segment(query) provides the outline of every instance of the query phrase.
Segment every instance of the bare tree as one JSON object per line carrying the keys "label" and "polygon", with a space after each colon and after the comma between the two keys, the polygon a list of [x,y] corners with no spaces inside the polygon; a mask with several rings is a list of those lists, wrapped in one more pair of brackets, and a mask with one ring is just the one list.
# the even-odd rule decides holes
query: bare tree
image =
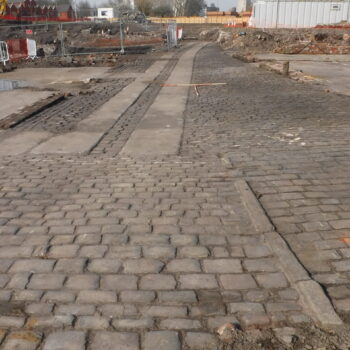
{"label": "bare tree", "polygon": [[175,16],[192,16],[199,15],[200,11],[204,8],[206,4],[204,0],[173,0],[173,7]]}
{"label": "bare tree", "polygon": [[114,13],[116,17],[125,13],[131,13],[134,11],[133,10],[130,5],[129,5],[125,2],[122,0],[108,0],[100,4],[101,7],[105,7],[107,8],[109,7],[114,9]]}
{"label": "bare tree", "polygon": [[152,14],[153,16],[166,17],[172,17],[173,15],[173,10],[171,6],[166,4],[162,4],[158,6],[157,6],[152,9]]}
{"label": "bare tree", "polygon": [[86,17],[93,16],[95,11],[91,4],[88,0],[84,0],[80,2],[79,2],[77,8],[78,13],[78,17]]}
{"label": "bare tree", "polygon": [[174,14],[176,16],[184,16],[185,14],[185,9],[187,0],[173,0],[173,4]]}
{"label": "bare tree", "polygon": [[150,15],[154,3],[153,0],[135,0],[135,5],[138,9],[139,11],[143,13],[147,16]]}
{"label": "bare tree", "polygon": [[202,10],[205,6],[206,5],[204,0],[187,0],[185,6],[185,16],[198,16]]}

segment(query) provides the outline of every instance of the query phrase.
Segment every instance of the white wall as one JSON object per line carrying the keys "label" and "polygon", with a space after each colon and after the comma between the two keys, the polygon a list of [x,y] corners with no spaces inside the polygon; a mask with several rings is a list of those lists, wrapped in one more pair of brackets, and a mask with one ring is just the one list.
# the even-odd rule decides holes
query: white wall
{"label": "white wall", "polygon": [[247,11],[247,0],[238,0],[237,3],[236,11],[239,12],[243,12]]}
{"label": "white wall", "polygon": [[258,0],[253,6],[253,14],[251,20],[251,25],[254,27],[265,28],[303,28],[314,27],[318,25],[324,25],[335,24],[344,21],[350,21],[349,14],[350,14],[349,1],[335,0],[337,1],[304,1],[282,0],[278,1],[270,0],[264,1]]}

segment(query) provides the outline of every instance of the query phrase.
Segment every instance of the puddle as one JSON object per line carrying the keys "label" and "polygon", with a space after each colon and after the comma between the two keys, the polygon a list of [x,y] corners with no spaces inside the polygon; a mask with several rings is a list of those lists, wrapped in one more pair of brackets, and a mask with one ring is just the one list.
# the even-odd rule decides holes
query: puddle
{"label": "puddle", "polygon": [[16,89],[21,88],[26,86],[28,85],[24,82],[23,81],[9,80],[0,79],[0,92],[3,91],[7,91]]}

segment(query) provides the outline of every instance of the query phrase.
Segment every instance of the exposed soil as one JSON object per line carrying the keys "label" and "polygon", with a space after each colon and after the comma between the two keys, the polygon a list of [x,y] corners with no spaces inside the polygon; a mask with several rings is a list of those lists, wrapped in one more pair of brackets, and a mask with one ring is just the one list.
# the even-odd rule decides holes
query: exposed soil
{"label": "exposed soil", "polygon": [[252,54],[273,52],[277,53],[294,54],[345,54],[350,53],[350,29],[343,29],[273,29],[265,30],[250,28],[231,28],[221,29],[215,28],[202,31],[199,36],[201,40],[217,41],[224,49],[231,49],[238,53],[248,56]]}
{"label": "exposed soil", "polygon": [[[73,66],[88,66],[92,65],[105,66],[113,66],[123,60],[120,56],[121,47],[120,32],[120,23],[89,23],[63,23],[61,31],[58,24],[39,25],[31,26],[0,26],[0,36],[1,40],[24,38],[35,39],[37,47],[37,57],[33,60],[24,59],[14,63],[18,66],[42,67]],[[131,22],[124,24],[124,45],[126,54],[144,54],[152,50],[158,51],[165,49],[164,34],[164,29],[161,25],[141,24]],[[31,29],[34,34],[26,34],[26,29]]]}
{"label": "exposed soil", "polygon": [[325,330],[314,326],[302,327],[296,328],[291,328],[287,327],[283,328],[269,329],[261,330],[257,329],[244,331],[237,330],[220,337],[222,342],[219,350],[259,350],[263,349],[268,350],[335,350],[348,350],[350,345],[349,327]]}

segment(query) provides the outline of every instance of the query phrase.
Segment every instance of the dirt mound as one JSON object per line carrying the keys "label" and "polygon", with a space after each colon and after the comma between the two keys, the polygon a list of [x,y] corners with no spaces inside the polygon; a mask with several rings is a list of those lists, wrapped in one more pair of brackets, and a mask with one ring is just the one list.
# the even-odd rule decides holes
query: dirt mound
{"label": "dirt mound", "polygon": [[219,33],[219,28],[213,28],[215,29],[210,29],[201,31],[199,35],[199,39],[201,40],[210,41],[215,41],[218,39]]}
{"label": "dirt mound", "polygon": [[240,54],[245,55],[260,53],[267,53],[272,52],[290,54],[346,54],[350,53],[350,37],[349,33],[346,29],[342,30],[308,29],[302,29],[298,30],[292,29],[277,29],[265,30],[250,28],[230,28],[223,30],[218,28],[214,29],[202,31],[200,35],[200,39],[218,42],[223,48],[233,50]]}
{"label": "dirt mound", "polygon": [[345,326],[337,329],[321,329],[315,326],[311,326],[305,327],[301,326],[297,328],[286,327],[270,329],[249,329],[245,330],[225,328],[218,337],[221,341],[218,350],[302,350],[308,349],[321,350],[329,349],[336,350],[346,350],[350,347],[349,327]]}

